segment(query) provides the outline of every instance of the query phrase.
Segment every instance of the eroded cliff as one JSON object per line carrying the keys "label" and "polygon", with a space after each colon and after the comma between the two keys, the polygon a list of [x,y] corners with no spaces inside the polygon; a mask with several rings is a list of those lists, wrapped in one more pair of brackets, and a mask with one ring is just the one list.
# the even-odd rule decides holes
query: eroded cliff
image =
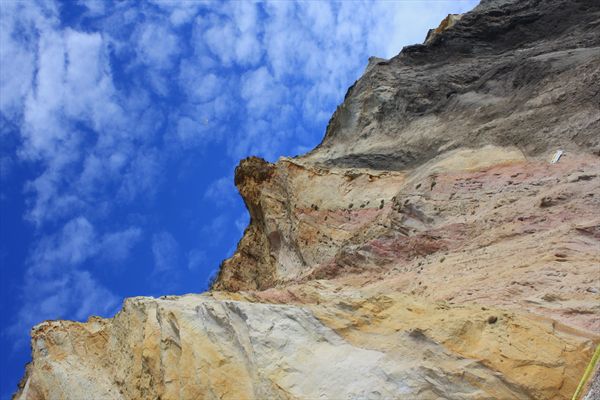
{"label": "eroded cliff", "polygon": [[[252,219],[233,257],[225,261],[210,292],[199,295],[128,299],[114,319],[91,318],[88,322],[49,321],[32,329],[32,357],[16,399],[76,398],[115,399],[236,399],[249,398],[414,399],[570,399],[600,339],[600,212],[600,4],[593,1],[485,1],[469,14],[448,17],[423,45],[411,46],[391,60],[372,59],[363,77],[353,86],[331,120],[322,144],[306,156],[269,163],[254,156],[240,162],[234,178]],[[549,163],[556,149],[567,150],[557,163]]]}

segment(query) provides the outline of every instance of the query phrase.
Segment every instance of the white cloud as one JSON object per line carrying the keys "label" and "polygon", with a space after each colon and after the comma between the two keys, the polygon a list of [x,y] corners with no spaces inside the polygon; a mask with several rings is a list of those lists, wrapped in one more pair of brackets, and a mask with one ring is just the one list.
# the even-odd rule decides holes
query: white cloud
{"label": "white cloud", "polygon": [[121,261],[127,258],[131,249],[139,240],[142,232],[140,228],[133,226],[124,230],[109,232],[103,235],[99,235],[93,225],[84,216],[79,216],[66,223],[59,232],[45,237],[38,243],[31,256],[30,263],[35,271],[43,273],[51,273],[80,265],[99,253],[105,258],[114,261]]}
{"label": "white cloud", "polygon": [[233,177],[229,176],[225,176],[227,177],[222,177],[210,183],[204,193],[204,198],[208,200],[214,204],[218,207],[222,207],[229,206],[232,204],[237,193],[236,189],[233,183]]}
{"label": "white cloud", "polygon": [[115,262],[122,262],[128,258],[133,247],[138,243],[142,236],[142,230],[138,227],[131,227],[122,231],[112,232],[103,236],[100,243],[100,251],[102,257]]}
{"label": "white cloud", "polygon": [[258,17],[257,2],[232,2],[227,4],[228,10],[226,11],[235,23],[236,28],[241,32],[256,32],[259,28],[257,19]]}
{"label": "white cloud", "polygon": [[32,181],[27,182],[25,186],[26,193],[32,194],[28,206],[28,210],[26,213],[26,218],[38,226],[49,220],[67,217],[71,214],[80,211],[84,206],[83,201],[74,194],[65,192],[60,190],[60,184],[61,178],[59,168],[49,168]]}
{"label": "white cloud", "polygon": [[180,86],[187,94],[192,102],[206,102],[215,98],[219,95],[219,91],[223,87],[224,83],[215,73],[209,72],[205,73],[200,69],[198,69],[191,61],[184,61],[180,67],[179,82]]}
{"label": "white cloud", "polygon": [[138,149],[138,153],[134,155],[127,167],[121,174],[121,184],[117,193],[117,198],[126,202],[130,202],[138,198],[141,193],[148,197],[152,197],[161,183],[163,163],[157,150],[151,149],[146,150],[142,149]]}
{"label": "white cloud", "polygon": [[30,255],[22,289],[23,302],[16,318],[9,330],[12,334],[26,338],[23,334],[35,324],[45,319],[68,318],[86,319],[91,313],[108,316],[116,311],[118,297],[95,279],[90,271],[81,268],[98,254],[111,261],[122,261],[127,257],[131,248],[141,237],[141,229],[134,227],[101,235],[85,217],[80,216],[69,221],[56,233],[43,237],[37,244]]}
{"label": "white cloud", "polygon": [[272,105],[280,103],[285,93],[285,86],[278,84],[266,67],[262,67],[256,70],[248,72],[242,77],[241,96],[245,101],[246,107],[250,118],[259,118],[273,111]]}
{"label": "white cloud", "polygon": [[68,130],[62,121],[62,107],[65,90],[64,82],[65,64],[65,56],[63,39],[62,35],[56,32],[48,32],[39,40],[38,64],[34,89],[28,94],[25,104],[25,124],[23,132],[25,136],[26,144],[24,148],[25,154],[33,158],[39,157],[49,158],[57,155],[60,142],[70,140]]}
{"label": "white cloud", "polygon": [[69,270],[51,277],[34,274],[31,269],[25,277],[24,288],[24,301],[16,316],[16,320],[6,331],[15,338],[14,347],[16,348],[24,345],[27,337],[26,333],[34,325],[47,319],[74,318],[85,321],[90,315],[112,316],[116,311],[119,300],[111,291],[95,280],[88,271]]}
{"label": "white cloud", "polygon": [[103,40],[99,33],[86,34],[68,29],[65,33],[66,67],[65,82],[66,91],[64,101],[64,111],[67,116],[86,122],[97,132],[103,132],[121,128],[124,116],[121,108],[114,100],[116,94],[113,86],[111,73]]}
{"label": "white cloud", "polygon": [[204,41],[214,56],[218,58],[223,65],[228,66],[234,61],[236,40],[236,32],[234,27],[230,20],[214,16],[209,23],[210,27],[203,32]]}
{"label": "white cloud", "polygon": [[12,119],[16,118],[22,114],[22,104],[27,94],[31,89],[35,62],[35,54],[39,32],[49,30],[58,23],[58,11],[55,3],[46,3],[37,7],[31,7],[25,2],[4,2],[0,8],[0,60],[2,67],[0,71],[0,110],[7,118]]}
{"label": "white cloud", "polygon": [[172,235],[168,232],[164,231],[153,235],[152,244],[152,250],[154,257],[154,261],[155,265],[154,272],[159,273],[175,269],[177,268],[179,261],[179,253],[180,251],[178,243]]}
{"label": "white cloud", "polygon": [[332,8],[332,4],[325,2],[309,2],[300,3],[301,8],[302,6],[303,19],[305,19],[307,26],[311,27],[313,31],[319,33],[316,39],[322,39],[321,33],[325,32],[336,23]]}
{"label": "white cloud", "polygon": [[[118,304],[118,298],[109,290],[97,282],[88,271],[76,271],[73,275],[71,287],[76,289],[71,291],[73,292],[71,302],[73,304],[78,304],[75,314],[76,318],[82,320],[87,318],[91,315],[97,314],[106,315],[110,315],[114,313]],[[76,303],[72,300],[80,300]]]}
{"label": "white cloud", "polygon": [[6,37],[9,29],[5,24],[8,19],[2,18],[0,21],[0,57],[3,61],[2,67],[7,71],[16,71],[13,73],[0,72],[0,109],[2,113],[12,118],[20,113],[22,101],[30,89],[33,73],[33,64],[34,66],[33,54],[27,49],[22,48],[20,44]]}
{"label": "white cloud", "polygon": [[49,269],[54,269],[60,266],[70,266],[79,265],[96,252],[95,229],[85,217],[78,217],[65,224],[60,233],[43,239],[38,245],[33,254],[32,262],[37,269],[41,271]]}
{"label": "white cloud", "polygon": [[[23,141],[19,154],[22,159],[40,161],[45,168],[38,177],[29,182],[26,187],[33,196],[32,206],[28,212],[28,218],[39,226],[46,221],[66,217],[71,211],[80,212],[85,203],[80,195],[87,193],[92,186],[100,180],[115,179],[116,170],[109,174],[101,174],[103,165],[107,164],[105,158],[112,156],[112,149],[105,148],[95,152],[85,151],[86,143],[92,143],[98,133],[103,137],[96,143],[105,144],[107,137],[112,137],[111,142],[124,139],[118,137],[127,124],[121,107],[115,100],[117,95],[114,87],[104,44],[101,35],[96,33],[82,33],[67,29],[63,31],[46,27],[38,42],[37,67],[34,81],[22,105],[24,123],[21,129]],[[81,177],[78,181],[71,178],[82,165]],[[121,152],[121,156],[126,156],[122,151],[126,147],[121,143],[115,143]],[[83,122],[90,130],[81,130],[77,127]]]}
{"label": "white cloud", "polygon": [[210,5],[210,1],[204,1],[200,0],[179,2],[160,0],[149,0],[154,4],[169,14],[169,21],[175,26],[179,26],[188,22],[198,13],[200,8]]}
{"label": "white cloud", "polygon": [[200,32],[208,48],[224,65],[229,66],[233,63],[243,66],[254,66],[261,60],[262,50],[257,21],[257,4],[249,2],[233,2],[227,4],[223,14],[213,14],[208,17],[198,20],[197,28]]}
{"label": "white cloud", "polygon": [[236,42],[235,53],[236,59],[239,64],[244,65],[256,65],[260,59],[262,51],[260,43],[253,33],[245,33],[240,35]]}
{"label": "white cloud", "polygon": [[107,3],[102,0],[78,0],[78,3],[84,6],[88,9],[88,15],[93,17],[97,17],[106,14],[106,7]]}
{"label": "white cloud", "polygon": [[173,65],[174,59],[180,50],[178,43],[178,37],[161,23],[146,23],[141,25],[138,39],[137,48],[139,52],[140,61],[153,68],[165,69],[169,68]]}
{"label": "white cloud", "polygon": [[232,2],[228,4],[231,8],[231,15],[237,29],[237,33],[235,45],[235,59],[238,64],[246,66],[252,66],[257,64],[260,60],[263,52],[260,40],[260,27],[257,21],[257,3],[251,2]]}

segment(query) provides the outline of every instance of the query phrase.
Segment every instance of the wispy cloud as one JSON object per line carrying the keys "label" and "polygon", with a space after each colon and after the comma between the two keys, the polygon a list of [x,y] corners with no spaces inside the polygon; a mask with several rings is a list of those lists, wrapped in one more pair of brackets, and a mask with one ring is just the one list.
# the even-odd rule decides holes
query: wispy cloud
{"label": "wispy cloud", "polygon": [[121,231],[111,232],[104,235],[100,241],[99,249],[101,258],[113,262],[119,263],[127,259],[132,249],[140,240],[142,236],[142,230],[138,227],[130,227]]}
{"label": "wispy cloud", "polygon": [[214,204],[220,208],[231,205],[237,195],[235,187],[233,183],[233,177],[228,176],[222,177],[210,183],[204,193],[204,198]]}
{"label": "wispy cloud", "polygon": [[152,252],[154,256],[154,273],[160,273],[176,269],[179,263],[179,255],[180,251],[178,242],[175,239],[169,232],[161,232],[154,235],[152,241]]}
{"label": "wispy cloud", "polygon": [[15,322],[7,331],[15,337],[14,347],[18,348],[26,343],[27,339],[23,333],[28,331],[32,326],[46,319],[70,318],[85,319],[91,315],[100,314],[111,314],[115,312],[120,299],[104,286],[98,283],[88,271],[74,270],[69,270],[53,278],[37,276],[30,276],[31,272],[25,277],[24,290],[27,296],[23,301]]}
{"label": "wispy cloud", "polygon": [[38,272],[51,272],[59,266],[69,267],[70,266],[78,265],[85,261],[97,251],[96,242],[96,234],[93,226],[83,217],[78,217],[66,223],[58,234],[47,236],[40,240],[32,255],[31,262]]}
{"label": "wispy cloud", "polygon": [[[68,317],[82,319],[94,313],[106,314],[114,312],[119,298],[109,289],[95,279],[90,271],[82,268],[90,259],[98,255],[110,261],[118,261],[126,259],[130,250],[140,240],[141,230],[133,226],[121,231],[100,235],[89,221],[84,217],[76,217],[65,224],[58,233],[43,236],[32,250],[27,262],[28,268],[25,275],[22,296],[22,305],[17,317],[9,331],[17,336],[44,319],[52,319]],[[25,340],[25,336],[20,336],[15,344],[20,345]]]}

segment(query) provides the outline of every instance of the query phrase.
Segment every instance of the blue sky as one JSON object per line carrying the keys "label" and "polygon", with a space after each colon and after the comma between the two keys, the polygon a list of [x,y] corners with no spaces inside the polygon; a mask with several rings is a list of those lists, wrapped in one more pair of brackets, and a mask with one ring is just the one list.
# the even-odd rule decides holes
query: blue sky
{"label": "blue sky", "polygon": [[272,161],[308,151],[321,140],[329,118],[351,84],[362,74],[369,56],[392,57],[405,45],[422,42],[428,29],[436,26],[446,14],[471,10],[476,1],[396,1],[290,2],[182,2],[136,1],[2,2],[0,6],[0,252],[2,323],[0,327],[1,397],[9,398],[29,359],[29,328],[45,319],[86,319],[90,315],[113,316],[124,297],[142,295],[154,296],[204,291],[221,260],[232,253],[249,219],[233,185],[233,170],[241,158],[255,154]]}

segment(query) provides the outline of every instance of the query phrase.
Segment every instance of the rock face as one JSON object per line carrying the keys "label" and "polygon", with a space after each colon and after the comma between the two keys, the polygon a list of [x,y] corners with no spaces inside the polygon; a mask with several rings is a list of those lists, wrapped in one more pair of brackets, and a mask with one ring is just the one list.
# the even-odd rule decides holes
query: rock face
{"label": "rock face", "polygon": [[460,18],[449,16],[430,37],[427,44],[406,47],[399,55],[389,60],[375,60],[365,74],[349,89],[344,102],[333,115],[322,143],[309,157],[326,165],[394,170],[414,167],[449,149],[487,145],[517,146],[528,156],[540,155],[557,147],[575,151],[582,149],[598,154],[600,150],[600,115],[598,111],[600,84],[600,44],[598,2],[593,0],[571,1],[543,0],[508,1],[487,0]]}
{"label": "rock face", "polygon": [[[322,144],[306,156],[269,163],[253,156],[240,162],[234,178],[252,219],[233,257],[224,262],[210,292],[196,296],[126,299],[122,310],[112,319],[91,318],[88,322],[49,321],[32,329],[32,358],[15,399],[243,399],[247,398],[310,399],[571,399],[600,338],[600,5],[595,1],[495,1],[483,1],[473,12],[449,17],[429,35],[425,44],[408,47],[392,60],[371,59],[364,76],[353,86],[331,120]],[[556,149],[567,150],[557,163],[549,163]]]}

